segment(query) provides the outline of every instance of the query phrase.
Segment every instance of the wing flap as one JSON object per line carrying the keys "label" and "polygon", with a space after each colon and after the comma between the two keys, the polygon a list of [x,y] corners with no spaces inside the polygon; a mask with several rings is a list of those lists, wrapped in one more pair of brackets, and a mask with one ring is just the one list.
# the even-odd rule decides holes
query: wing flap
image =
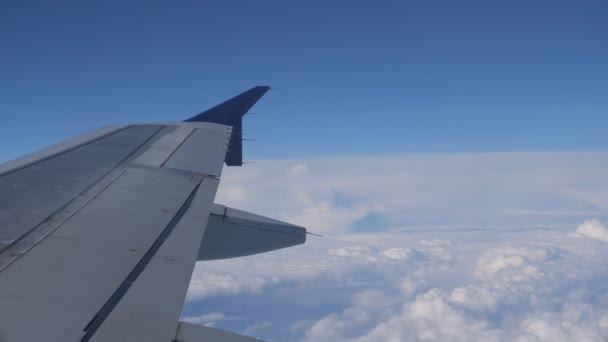
{"label": "wing flap", "polygon": [[205,230],[205,225],[219,181],[215,178],[205,178],[202,182],[183,217],[178,222],[173,230],[163,242],[144,269],[108,316],[99,325],[97,331],[91,332],[91,342],[126,342],[130,341],[165,342],[173,340],[184,300],[194,266],[199,243],[203,237]]}
{"label": "wing flap", "polygon": [[210,215],[204,237],[200,247],[198,257],[198,261],[231,258],[261,253],[305,243],[306,239],[306,229],[295,225],[239,210],[230,208],[216,204]]}

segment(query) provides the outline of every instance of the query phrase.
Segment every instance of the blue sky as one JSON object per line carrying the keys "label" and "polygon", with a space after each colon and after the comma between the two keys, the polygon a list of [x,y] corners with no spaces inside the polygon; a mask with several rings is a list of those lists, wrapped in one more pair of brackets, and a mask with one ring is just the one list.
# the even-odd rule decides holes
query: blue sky
{"label": "blue sky", "polygon": [[608,341],[608,225],[608,141],[605,137],[608,124],[608,2],[604,1],[106,1],[25,1],[0,1],[0,162],[103,125],[155,121],[180,121],[258,84],[281,88],[266,94],[245,120],[246,135],[245,158],[257,162],[241,168],[225,168],[215,202],[305,226],[324,238],[310,237],[305,245],[249,257],[197,263],[182,316],[187,320],[275,341],[552,341]]}
{"label": "blue sky", "polygon": [[249,136],[258,140],[247,143],[246,158],[354,155],[388,153],[420,153],[529,150],[600,149],[608,146],[603,136],[608,122],[608,86],[607,3],[603,1],[486,1],[439,2],[381,1],[179,1],[103,1],[4,1],[0,6],[0,40],[3,49],[0,64],[0,111],[2,118],[0,159],[6,159],[104,124],[159,120],[181,120],[254,85],[267,84],[281,89],[265,96],[246,123]]}

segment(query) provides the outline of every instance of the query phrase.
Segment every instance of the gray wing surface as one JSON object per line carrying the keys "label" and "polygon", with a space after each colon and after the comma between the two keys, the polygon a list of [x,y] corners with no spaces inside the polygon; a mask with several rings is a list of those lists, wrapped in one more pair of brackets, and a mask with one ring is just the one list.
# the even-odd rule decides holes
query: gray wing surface
{"label": "gray wing surface", "polygon": [[196,261],[248,255],[304,243],[306,235],[304,228],[237,210],[213,203],[224,163],[228,163],[228,155],[234,131],[231,120],[239,120],[268,87],[256,87],[228,101],[229,107],[216,106],[208,121],[202,113],[188,122],[115,126],[100,129],[0,166],[0,342],[15,341],[255,341],[255,339],[213,329],[179,322],[179,318]]}

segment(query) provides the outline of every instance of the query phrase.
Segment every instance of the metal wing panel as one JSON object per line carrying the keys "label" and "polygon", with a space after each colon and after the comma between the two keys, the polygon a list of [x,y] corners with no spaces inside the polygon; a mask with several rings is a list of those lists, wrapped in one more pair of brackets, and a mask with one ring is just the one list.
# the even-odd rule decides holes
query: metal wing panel
{"label": "metal wing panel", "polygon": [[147,149],[136,158],[133,162],[135,164],[151,166],[157,167],[161,167],[182,143],[191,135],[195,128],[186,126],[166,126],[160,133],[158,139],[151,142]]}
{"label": "metal wing panel", "polygon": [[122,247],[135,250],[140,253],[145,253],[156,237],[175,215],[184,201],[197,184],[197,180],[184,175],[168,174],[146,170],[127,169],[123,175],[119,178],[105,191],[100,194],[88,205],[56,231],[52,236],[83,241],[93,241],[106,244],[110,247]]}
{"label": "metal wing panel", "polygon": [[221,173],[230,138],[231,128],[226,126],[214,124],[208,124],[203,128],[197,128],[181,145],[165,163],[163,167],[183,170],[211,175],[219,177]]}
{"label": "metal wing panel", "polygon": [[0,176],[0,228],[0,254],[7,248],[22,238],[33,229],[46,220],[87,189],[96,183],[110,171],[119,165],[159,130],[160,126],[153,125],[149,126],[132,126],[115,132],[100,139],[90,141],[77,147],[38,161],[20,169],[13,170]]}
{"label": "metal wing panel", "polygon": [[201,184],[188,210],[165,241],[129,290],[111,313],[92,336],[90,342],[125,342],[129,341],[166,342],[173,340],[195,262],[199,244],[204,234],[209,211],[219,183],[217,178],[205,178]]}
{"label": "metal wing panel", "polygon": [[118,126],[108,126],[100,128],[66,140],[26,155],[7,162],[0,165],[0,175],[4,174],[13,170],[25,167],[43,159],[52,157],[67,150],[76,148],[91,141],[103,138],[128,127],[124,125]]}

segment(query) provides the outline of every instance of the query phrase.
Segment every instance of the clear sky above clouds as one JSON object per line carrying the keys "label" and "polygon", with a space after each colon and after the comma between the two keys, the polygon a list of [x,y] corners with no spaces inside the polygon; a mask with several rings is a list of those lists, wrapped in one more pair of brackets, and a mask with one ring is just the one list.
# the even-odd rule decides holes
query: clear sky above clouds
{"label": "clear sky above clouds", "polygon": [[267,84],[281,89],[264,97],[246,123],[249,136],[258,139],[247,144],[247,158],[358,154],[577,149],[595,149],[608,147],[603,129],[608,125],[608,86],[607,1],[136,1],[3,1],[0,5],[0,110],[2,120],[0,159],[5,159],[100,125],[151,120],[181,120],[254,85]]}
{"label": "clear sky above clouds", "polygon": [[241,168],[225,168],[216,202],[306,226],[325,237],[310,237],[305,245],[252,257],[197,263],[183,314],[184,319],[276,341],[608,341],[608,172],[608,114],[608,1],[266,1],[23,1],[0,1],[0,162],[102,125],[136,122],[181,120],[258,84],[281,88],[268,93],[245,120],[246,133],[245,158],[257,162]]}

